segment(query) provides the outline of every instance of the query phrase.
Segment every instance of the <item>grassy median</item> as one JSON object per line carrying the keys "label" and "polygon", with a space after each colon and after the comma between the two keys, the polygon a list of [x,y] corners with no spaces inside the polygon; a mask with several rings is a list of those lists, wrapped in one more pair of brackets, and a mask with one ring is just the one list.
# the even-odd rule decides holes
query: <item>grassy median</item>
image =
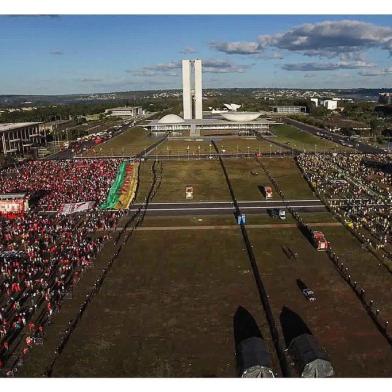
{"label": "grassy median", "polygon": [[274,125],[271,129],[276,136],[271,138],[271,140],[280,143],[287,145],[289,147],[297,149],[303,151],[303,150],[313,152],[313,151],[320,152],[335,152],[348,151],[352,150],[341,145],[325,139],[321,138],[299,129],[290,125]]}
{"label": "grassy median", "polygon": [[152,144],[158,141],[160,138],[152,137],[143,127],[136,127],[128,129],[128,130],[104,143],[100,144],[89,150],[86,154],[88,156],[101,156],[124,155],[133,155],[139,153]]}

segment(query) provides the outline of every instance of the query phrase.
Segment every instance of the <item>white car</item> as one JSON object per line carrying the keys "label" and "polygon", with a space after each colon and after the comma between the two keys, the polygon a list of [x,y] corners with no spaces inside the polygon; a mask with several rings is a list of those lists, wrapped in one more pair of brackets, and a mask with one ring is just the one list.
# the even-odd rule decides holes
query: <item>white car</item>
{"label": "white car", "polygon": [[309,289],[305,289],[303,290],[302,291],[302,292],[305,297],[308,301],[312,302],[316,301],[316,299],[315,295],[313,291]]}

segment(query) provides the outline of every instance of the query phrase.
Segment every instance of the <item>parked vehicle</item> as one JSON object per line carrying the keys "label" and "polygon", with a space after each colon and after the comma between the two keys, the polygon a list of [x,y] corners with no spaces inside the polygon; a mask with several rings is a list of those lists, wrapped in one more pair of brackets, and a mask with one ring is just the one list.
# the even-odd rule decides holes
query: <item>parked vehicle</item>
{"label": "parked vehicle", "polygon": [[187,187],[186,185],[185,192],[185,198],[188,200],[192,200],[193,198],[193,186],[188,185]]}
{"label": "parked vehicle", "polygon": [[314,291],[309,288],[301,279],[296,279],[297,285],[301,292],[304,296],[309,302],[313,302],[317,299],[316,298]]}
{"label": "parked vehicle", "polygon": [[330,243],[326,240],[325,236],[322,232],[318,231],[313,231],[312,234],[312,240],[314,245],[318,251],[325,251],[329,249],[329,247]]}
{"label": "parked vehicle", "polygon": [[269,200],[267,199],[272,199],[273,196],[272,189],[270,186],[264,186],[264,194],[266,199]]}
{"label": "parked vehicle", "polygon": [[305,297],[308,301],[312,302],[316,301],[316,299],[314,291],[310,289],[306,289],[302,290],[302,292]]}

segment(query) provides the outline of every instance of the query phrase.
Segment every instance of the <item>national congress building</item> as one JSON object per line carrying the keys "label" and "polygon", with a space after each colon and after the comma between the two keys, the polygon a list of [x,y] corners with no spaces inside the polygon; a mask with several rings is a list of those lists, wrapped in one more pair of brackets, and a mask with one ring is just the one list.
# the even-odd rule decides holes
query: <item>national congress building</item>
{"label": "national congress building", "polygon": [[[182,60],[183,113],[183,117],[175,114],[169,114],[158,120],[151,120],[146,127],[154,134],[165,133],[169,132],[172,136],[189,136],[193,137],[208,136],[215,134],[248,134],[254,131],[263,131],[268,132],[270,125],[276,123],[265,118],[261,118],[262,112],[241,112],[234,110],[230,110],[215,112],[203,112],[202,103],[202,61],[198,59],[196,60]],[[192,87],[192,79],[194,79],[193,88]]]}

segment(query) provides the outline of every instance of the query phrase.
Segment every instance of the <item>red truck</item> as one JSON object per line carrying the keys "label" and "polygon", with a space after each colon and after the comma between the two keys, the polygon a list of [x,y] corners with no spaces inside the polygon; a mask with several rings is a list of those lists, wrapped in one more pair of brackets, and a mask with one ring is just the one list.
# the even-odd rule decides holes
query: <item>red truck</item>
{"label": "red truck", "polygon": [[329,247],[330,243],[326,240],[325,236],[322,232],[318,231],[313,231],[312,234],[312,238],[314,246],[315,246],[318,251],[325,251],[329,249]]}
{"label": "red truck", "polygon": [[270,186],[264,186],[264,190],[265,198],[268,199],[272,199],[273,196],[272,189]]}

